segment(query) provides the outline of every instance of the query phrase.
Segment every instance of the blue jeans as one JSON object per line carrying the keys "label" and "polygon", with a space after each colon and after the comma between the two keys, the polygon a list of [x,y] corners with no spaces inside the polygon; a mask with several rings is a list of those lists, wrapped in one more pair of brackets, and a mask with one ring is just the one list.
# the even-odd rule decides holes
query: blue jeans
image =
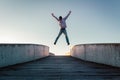
{"label": "blue jeans", "polygon": [[60,31],[54,43],[55,45],[57,41],[63,32],[64,36],[65,34],[66,41],[68,45],[70,44],[69,41],[66,30],[67,29],[64,28],[60,29]]}

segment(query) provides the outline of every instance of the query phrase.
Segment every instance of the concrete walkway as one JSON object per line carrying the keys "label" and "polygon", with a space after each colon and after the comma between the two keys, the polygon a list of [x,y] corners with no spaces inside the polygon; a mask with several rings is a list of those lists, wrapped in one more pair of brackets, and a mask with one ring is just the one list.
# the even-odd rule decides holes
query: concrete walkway
{"label": "concrete walkway", "polygon": [[120,69],[98,64],[87,62],[81,60],[66,56],[52,56],[45,58],[31,62],[26,63],[9,67],[8,68],[0,69],[0,80],[120,80]]}

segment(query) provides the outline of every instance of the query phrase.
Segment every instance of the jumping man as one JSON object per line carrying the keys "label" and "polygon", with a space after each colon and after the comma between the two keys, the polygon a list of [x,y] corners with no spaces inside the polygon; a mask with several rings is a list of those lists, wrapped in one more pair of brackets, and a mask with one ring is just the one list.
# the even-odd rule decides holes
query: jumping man
{"label": "jumping man", "polygon": [[70,45],[67,33],[66,29],[67,25],[66,24],[66,20],[71,13],[71,11],[68,12],[70,13],[66,14],[68,15],[63,18],[61,17],[63,16],[59,16],[59,20],[52,12],[52,16],[59,22],[60,27],[60,31],[54,43],[55,46],[57,41],[58,40],[62,33],[64,33],[66,40],[67,44]]}

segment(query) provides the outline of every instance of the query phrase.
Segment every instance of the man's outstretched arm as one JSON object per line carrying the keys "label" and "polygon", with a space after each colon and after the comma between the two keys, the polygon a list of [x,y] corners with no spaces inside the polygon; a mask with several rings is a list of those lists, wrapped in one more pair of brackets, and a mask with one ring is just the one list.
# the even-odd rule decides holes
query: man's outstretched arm
{"label": "man's outstretched arm", "polygon": [[51,15],[58,21],[60,20],[52,13]]}
{"label": "man's outstretched arm", "polygon": [[68,11],[70,12],[66,15],[68,16],[65,16],[65,19],[69,18],[68,17],[71,13],[71,11]]}

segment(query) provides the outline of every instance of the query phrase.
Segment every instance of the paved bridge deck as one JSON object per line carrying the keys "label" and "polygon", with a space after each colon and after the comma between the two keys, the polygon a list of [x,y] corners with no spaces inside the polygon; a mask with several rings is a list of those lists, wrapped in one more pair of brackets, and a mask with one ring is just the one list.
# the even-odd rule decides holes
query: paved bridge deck
{"label": "paved bridge deck", "polygon": [[73,58],[69,56],[51,56],[49,57],[34,61],[22,64],[9,67],[1,69],[0,70],[0,80],[120,80],[120,69],[98,64],[87,62],[74,58]]}

